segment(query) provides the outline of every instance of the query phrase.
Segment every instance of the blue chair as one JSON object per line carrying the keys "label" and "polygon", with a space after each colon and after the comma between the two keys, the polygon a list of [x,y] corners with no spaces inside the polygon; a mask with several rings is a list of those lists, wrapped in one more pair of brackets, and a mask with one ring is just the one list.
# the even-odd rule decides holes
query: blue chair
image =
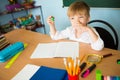
{"label": "blue chair", "polygon": [[[117,32],[115,30],[112,25],[105,21],[102,20],[92,20],[92,21],[88,22],[88,24],[92,24],[92,23],[101,23],[107,25],[108,28],[111,29],[112,32],[113,32],[114,38],[112,35],[108,30],[106,30],[104,27],[97,26],[95,25],[95,26],[93,26],[97,31],[99,33],[100,37],[103,39],[104,42],[104,45],[106,48],[116,49],[117,50],[118,49],[118,44],[119,42],[118,42],[118,35],[117,35]],[[115,39],[114,39],[115,38]]]}

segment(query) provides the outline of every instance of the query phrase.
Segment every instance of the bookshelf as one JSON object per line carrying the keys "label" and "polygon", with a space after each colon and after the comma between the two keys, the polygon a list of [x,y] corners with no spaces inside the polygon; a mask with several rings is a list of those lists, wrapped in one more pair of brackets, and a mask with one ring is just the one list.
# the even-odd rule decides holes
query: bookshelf
{"label": "bookshelf", "polygon": [[[41,23],[42,24],[38,26],[38,25],[31,29],[26,28],[28,29],[26,30],[30,30],[35,31],[36,28],[42,28],[45,34],[46,34],[45,25],[43,16],[42,7],[43,6],[35,6],[31,8],[21,8],[21,9],[9,12],[8,11],[4,12],[2,12],[1,11],[0,16],[11,14],[9,15],[13,18],[11,19],[15,19],[15,15],[17,15],[14,13],[18,13],[19,16],[19,12],[20,12],[24,11],[26,15],[29,15],[29,11],[35,9],[39,9],[41,21],[40,19]],[[8,32],[14,29],[12,28],[9,29],[2,33],[4,33]],[[1,24],[0,28],[2,26]]]}

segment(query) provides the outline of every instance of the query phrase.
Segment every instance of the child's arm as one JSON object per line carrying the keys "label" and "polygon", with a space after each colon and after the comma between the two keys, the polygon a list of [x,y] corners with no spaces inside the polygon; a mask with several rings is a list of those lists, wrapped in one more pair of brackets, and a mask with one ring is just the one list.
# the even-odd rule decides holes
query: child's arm
{"label": "child's arm", "polygon": [[104,44],[103,40],[102,40],[97,32],[92,28],[88,26],[87,28],[87,32],[88,31],[92,41],[91,45],[92,49],[97,50],[98,50],[98,51],[103,49],[104,48]]}
{"label": "child's arm", "polygon": [[94,43],[95,42],[98,40],[98,35],[94,32],[92,28],[88,27],[87,26],[87,31],[88,31]]}
{"label": "child's arm", "polygon": [[49,16],[47,20],[47,22],[50,28],[50,33],[53,35],[55,35],[56,31],[54,20],[54,17],[53,16]]}
{"label": "child's arm", "polygon": [[[91,31],[92,31],[91,35],[90,36],[96,38],[96,41],[93,41],[93,38],[92,38],[93,43],[91,44],[92,49],[94,49],[94,50],[102,50],[104,48],[104,41],[100,38],[99,33],[95,29],[91,28]],[[94,34],[97,35],[97,38],[96,37],[94,37]],[[92,35],[92,33],[94,33],[93,36],[91,36]]]}
{"label": "child's arm", "polygon": [[98,51],[103,49],[104,47],[104,43],[102,39],[100,38],[99,34],[95,31],[94,30],[94,29],[88,26],[83,28],[85,29],[86,27],[86,32],[87,30],[91,38],[92,43],[91,44],[92,49],[97,50],[98,50]]}
{"label": "child's arm", "polygon": [[90,34],[92,41],[92,42],[96,42],[98,39],[98,35],[94,32],[92,28],[86,25],[79,22],[80,21],[77,22],[78,21],[74,22],[72,26],[74,26],[74,27],[77,31],[79,33],[88,32]]}

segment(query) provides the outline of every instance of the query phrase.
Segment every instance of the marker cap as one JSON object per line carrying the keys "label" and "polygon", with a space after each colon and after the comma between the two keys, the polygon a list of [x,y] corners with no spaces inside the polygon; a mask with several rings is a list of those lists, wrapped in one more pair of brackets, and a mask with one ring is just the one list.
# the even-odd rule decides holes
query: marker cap
{"label": "marker cap", "polygon": [[117,59],[117,64],[120,64],[120,59]]}

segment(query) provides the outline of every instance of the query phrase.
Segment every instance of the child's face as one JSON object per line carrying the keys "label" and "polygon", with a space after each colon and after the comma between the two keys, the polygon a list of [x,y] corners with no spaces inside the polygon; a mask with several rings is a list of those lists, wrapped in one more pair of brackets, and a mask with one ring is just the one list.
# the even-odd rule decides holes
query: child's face
{"label": "child's face", "polygon": [[78,14],[74,15],[69,17],[69,18],[72,25],[74,27],[73,25],[80,24],[84,26],[86,26],[89,20],[89,17],[83,14]]}

